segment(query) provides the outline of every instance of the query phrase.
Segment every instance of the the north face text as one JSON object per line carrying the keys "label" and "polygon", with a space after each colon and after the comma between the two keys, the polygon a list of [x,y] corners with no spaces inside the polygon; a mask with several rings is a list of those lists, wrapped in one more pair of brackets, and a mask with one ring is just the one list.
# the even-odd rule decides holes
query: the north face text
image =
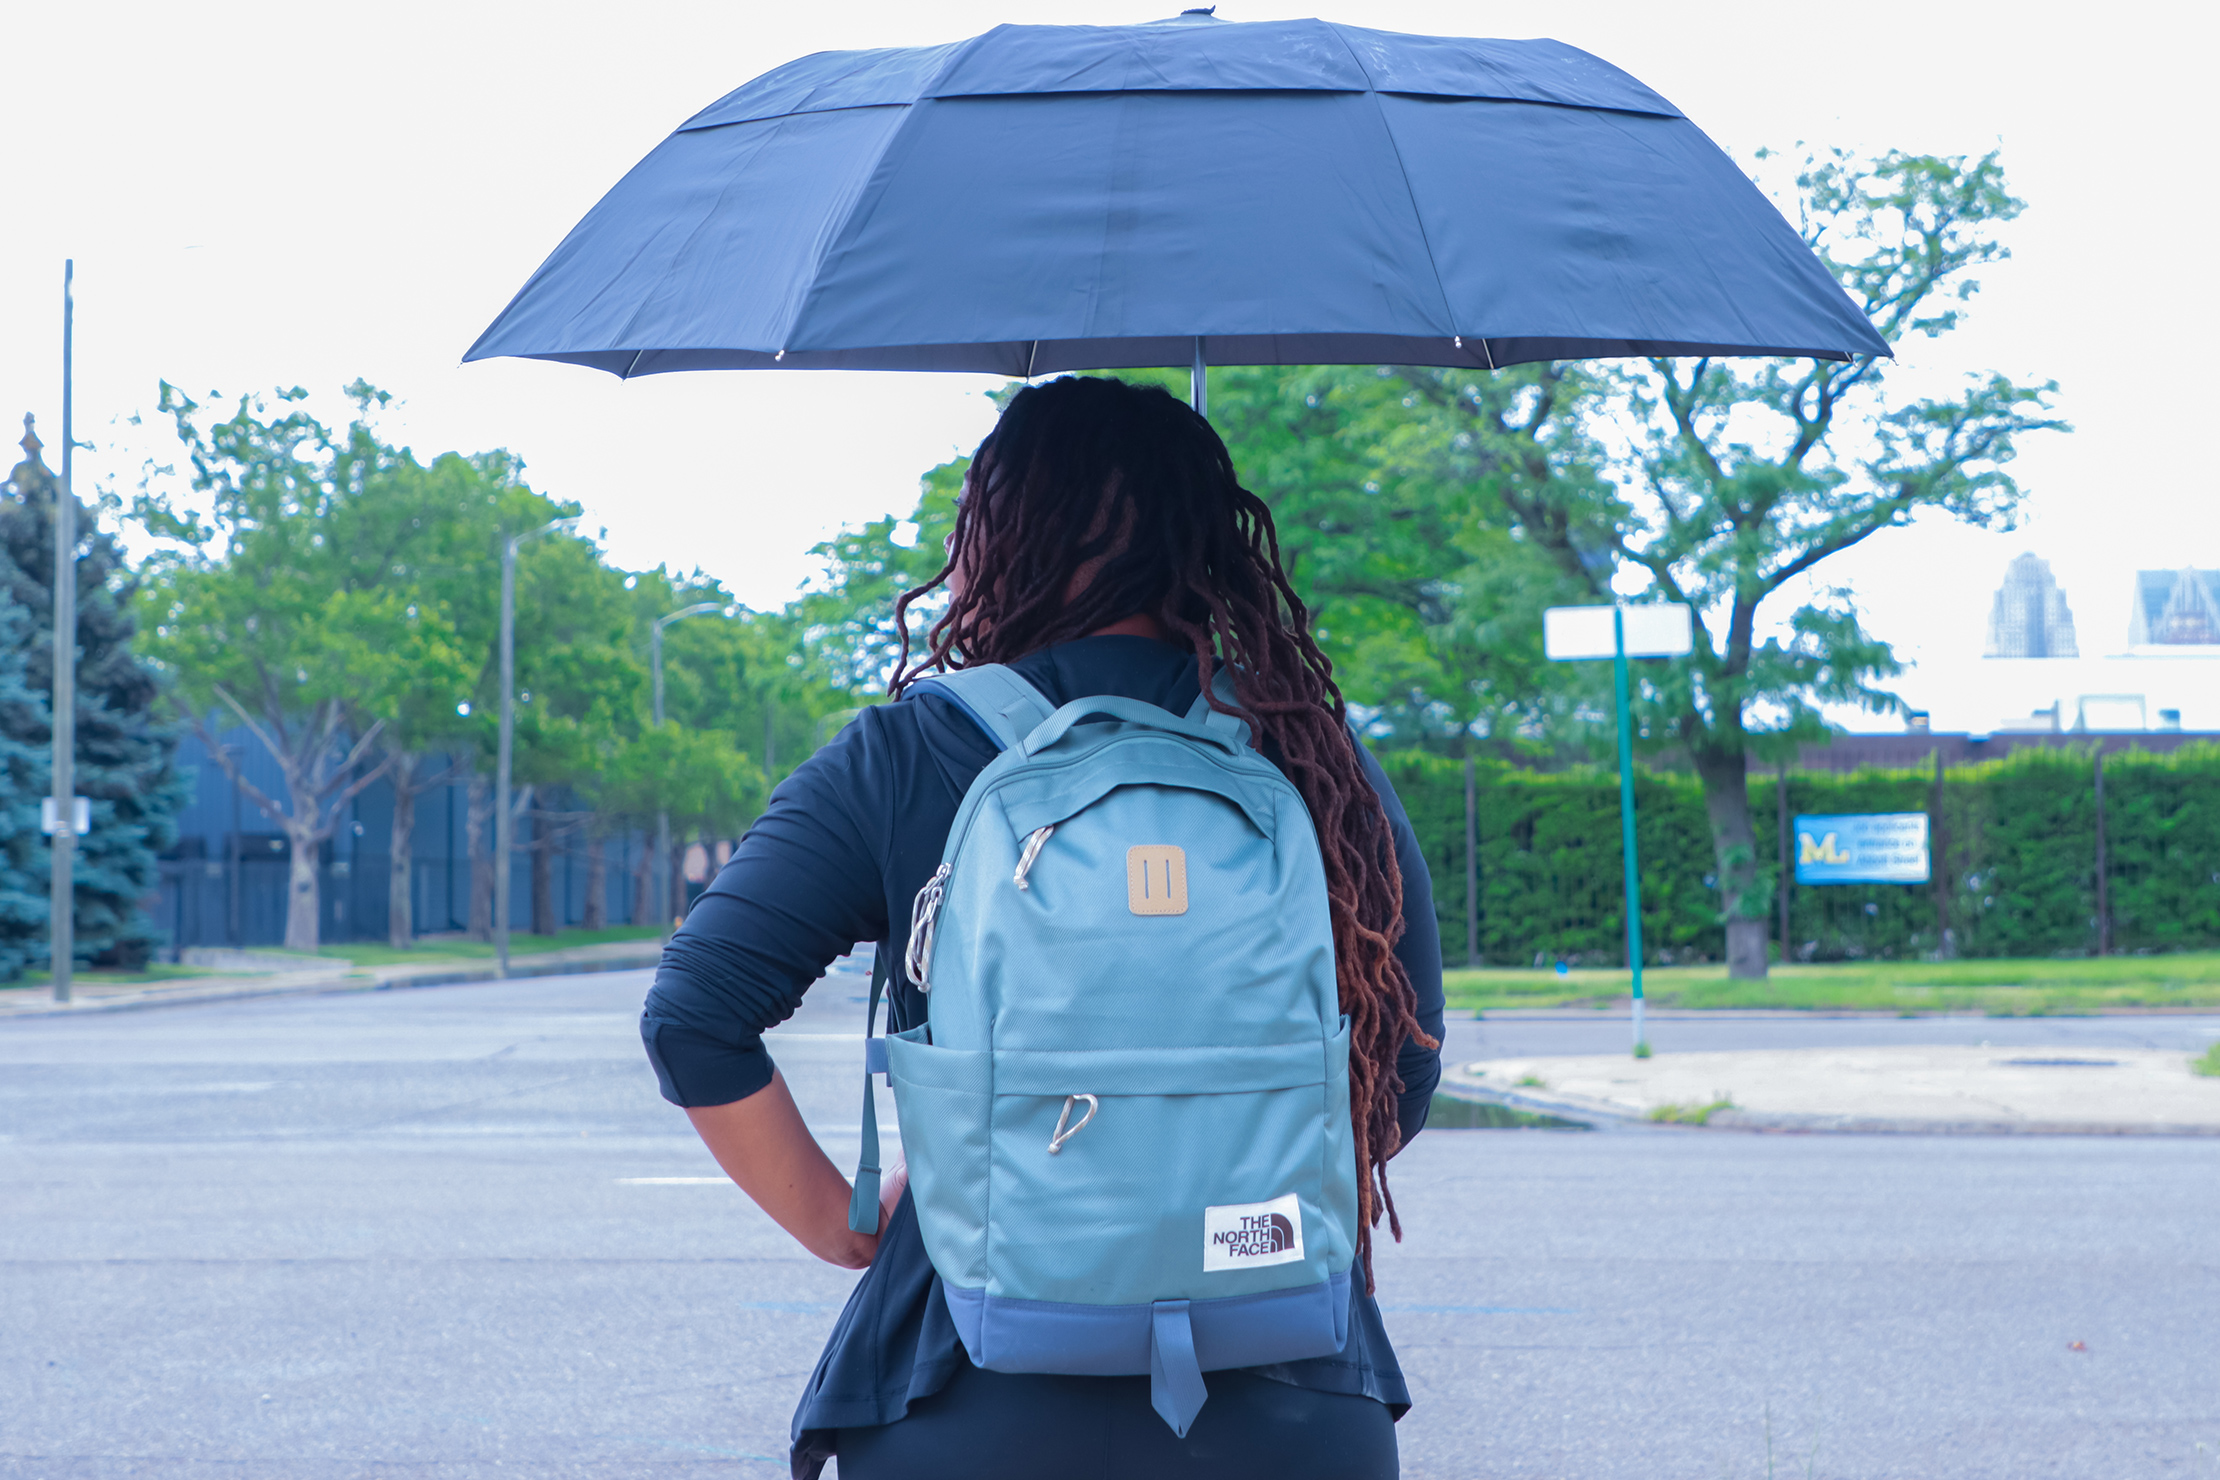
{"label": "the north face text", "polygon": [[1296,1195],[1290,1194],[1264,1203],[1214,1206],[1205,1209],[1204,1270],[1210,1272],[1266,1267],[1302,1260],[1301,1210]]}

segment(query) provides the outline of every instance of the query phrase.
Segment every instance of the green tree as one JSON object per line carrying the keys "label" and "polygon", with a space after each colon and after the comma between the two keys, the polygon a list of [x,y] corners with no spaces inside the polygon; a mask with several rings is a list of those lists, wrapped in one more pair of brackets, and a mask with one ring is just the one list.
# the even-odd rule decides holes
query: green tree
{"label": "green tree", "polygon": [[[77,518],[77,677],[73,767],[76,794],[90,799],[91,831],[79,841],[74,869],[74,947],[79,959],[100,964],[137,967],[150,957],[160,935],[140,904],[159,884],[158,854],[176,841],[175,816],[186,786],[174,767],[175,733],[156,714],[161,689],[155,672],[140,655],[133,604],[138,584],[115,537],[100,527],[97,511],[79,499]],[[0,501],[0,586],[30,624],[20,632],[21,680],[34,695],[53,693],[54,518],[59,487],[26,420],[25,458],[10,474],[11,496]],[[6,700],[0,676],[0,746],[20,746],[51,753],[50,709]],[[46,908],[38,911],[43,938]]]}
{"label": "green tree", "polygon": [[29,612],[0,593],[0,980],[15,981],[27,965],[50,959],[47,881],[51,855],[42,843],[40,820],[43,799],[51,790],[50,744],[42,747],[20,736],[36,733],[50,723],[48,701],[26,682],[26,659],[38,627]]}
{"label": "green tree", "polygon": [[[499,548],[507,534],[541,527],[563,510],[523,484],[521,466],[504,452],[441,455],[424,465],[405,449],[389,454],[345,515],[347,541],[386,569],[385,590],[438,628],[443,641],[425,652],[405,683],[380,683],[366,691],[365,712],[382,721],[381,752],[394,803],[389,841],[388,943],[400,949],[413,945],[413,836],[417,802],[433,790],[461,779],[483,805],[468,847],[474,871],[491,875],[490,857],[482,836],[492,796],[482,777],[490,765],[497,717]],[[520,645],[529,646],[536,634],[520,629]],[[364,654],[374,671],[379,656]]]}
{"label": "green tree", "polygon": [[[945,562],[945,541],[953,530],[956,504],[970,460],[957,458],[933,468],[921,477],[919,501],[907,518],[887,517],[841,533],[811,551],[824,563],[826,575],[819,587],[802,595],[786,609],[802,664],[851,705],[870,701],[882,691],[901,649],[901,634],[894,622],[894,605],[902,594],[932,578]],[[921,649],[925,629],[941,610],[938,599],[912,611],[912,656]]]}
{"label": "green tree", "polygon": [[[691,835],[703,841],[738,835],[761,811],[767,790],[760,762],[741,748],[733,733],[667,723],[662,729],[645,728],[611,750],[587,792],[598,818],[651,830],[659,813],[669,815],[673,837],[681,843]],[[643,849],[634,885],[634,922],[671,918],[677,906],[675,859],[665,861],[674,898],[654,900],[651,849]]]}
{"label": "green tree", "polygon": [[1513,502],[1544,488],[1585,502],[1609,493],[1598,472],[1603,458],[1576,414],[1593,381],[1576,367],[1527,366],[1484,377],[1378,367],[1234,368],[1211,372],[1211,413],[1245,484],[1272,508],[1286,567],[1347,698],[1370,712],[1369,732],[1382,743],[1525,754],[1550,727],[1565,728],[1564,681],[1540,657],[1540,612],[1579,589],[1524,533]]}
{"label": "green tree", "polygon": [[[591,828],[591,809],[562,803],[587,795],[612,752],[638,731],[647,715],[648,681],[644,650],[634,642],[633,603],[625,574],[606,565],[590,540],[564,534],[532,543],[520,552],[517,587],[516,718],[513,770],[518,818],[531,824],[524,846],[529,855],[531,929],[537,934],[557,931],[552,867],[558,850]],[[498,671],[489,673],[477,711],[490,717],[498,714]],[[602,898],[601,849],[589,851],[589,898]]]}
{"label": "green tree", "polygon": [[[297,388],[276,393],[276,410],[257,397],[244,397],[223,421],[165,382],[159,406],[172,418],[189,463],[190,501],[149,486],[138,499],[137,516],[165,545],[149,561],[140,603],[152,629],[148,649],[172,675],[181,713],[234,784],[287,835],[290,859],[285,941],[289,949],[314,950],[320,941],[320,853],[347,802],[385,773],[375,749],[385,722],[424,675],[451,672],[459,661],[454,626],[407,584],[396,538],[375,508],[400,455],[379,441],[366,420],[380,395],[359,383],[349,388],[359,414],[344,434],[334,434],[299,405],[307,393]],[[284,779],[285,797],[272,797],[251,781],[214,733],[225,711],[266,747]]]}
{"label": "green tree", "polygon": [[[1889,647],[1864,631],[1846,597],[1824,594],[1773,620],[1787,636],[1760,636],[1765,604],[1833,556],[1929,510],[1985,528],[2008,528],[2021,494],[2007,469],[2022,434],[2062,428],[2046,402],[2053,384],[2020,385],[1997,373],[1973,377],[1953,395],[1904,390],[1887,359],[1849,361],[1658,361],[1606,374],[1563,401],[1503,399],[1431,371],[1403,375],[1415,393],[1459,414],[1489,461],[1514,535],[1553,558],[1563,579],[1595,600],[1610,600],[1614,566],[1645,572],[1655,594],[1693,606],[1699,638],[1692,661],[1646,674],[1638,720],[1647,743],[1683,749],[1705,784],[1731,975],[1764,976],[1773,875],[1756,848],[1746,789],[1749,759],[1825,733],[1820,703],[1895,706],[1877,683],[1898,671]],[[1892,153],[1867,161],[1840,154],[1809,160],[1796,176],[1797,205],[1809,241],[1891,344],[1949,333],[1978,287],[1977,271],[2007,255],[1996,229],[2020,214],[1994,153],[1977,160]],[[1632,438],[1616,486],[1518,468],[1513,456],[1522,438],[1538,447],[1575,423],[1615,425]],[[1543,369],[1542,383],[1576,389],[1568,371]]]}
{"label": "green tree", "polygon": [[[1242,481],[1272,508],[1286,567],[1347,697],[1367,713],[1370,732],[1383,743],[1530,753],[1547,725],[1565,729],[1572,711],[1563,676],[1541,659],[1540,610],[1554,601],[1580,599],[1586,586],[1568,579],[1548,552],[1526,541],[1500,495],[1507,484],[1530,479],[1608,493],[1597,472],[1603,457],[1566,411],[1593,383],[1564,367],[1527,367],[1461,387],[1444,380],[1417,385],[1391,369],[1370,367],[1230,367],[1210,371],[1212,422],[1227,441]],[[929,471],[910,516],[872,521],[816,548],[828,576],[787,610],[804,629],[809,664],[856,701],[882,686],[900,645],[892,614],[895,597],[937,573],[969,460],[960,458]],[[1184,374],[1130,369],[1119,376],[1186,395]],[[1476,434],[1464,396],[1473,397],[1503,421]],[[913,613],[913,653],[938,606]]]}

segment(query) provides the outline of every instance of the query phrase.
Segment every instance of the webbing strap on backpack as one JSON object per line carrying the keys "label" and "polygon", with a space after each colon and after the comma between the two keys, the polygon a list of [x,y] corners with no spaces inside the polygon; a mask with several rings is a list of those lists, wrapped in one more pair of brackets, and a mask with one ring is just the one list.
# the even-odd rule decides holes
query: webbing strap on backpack
{"label": "webbing strap on backpack", "polygon": [[[1204,725],[1217,732],[1231,735],[1245,745],[1249,740],[1249,727],[1246,722],[1211,707],[1206,696],[1199,695],[1185,716],[1188,721]],[[1238,705],[1231,669],[1221,665],[1215,668],[1212,690],[1221,703],[1231,706]]]}
{"label": "webbing strap on backpack", "polygon": [[1000,664],[991,664],[934,674],[920,681],[935,685],[978,724],[1000,750],[1008,751],[1050,716],[1054,708],[1031,684]]}
{"label": "webbing strap on backpack", "polygon": [[870,1234],[880,1233],[880,1173],[878,1136],[872,1074],[887,1070],[885,1040],[873,1036],[882,995],[890,979],[891,952],[887,942],[880,942],[874,947],[874,960],[865,1035],[865,1067],[861,1125],[862,1144],[851,1199],[848,1224],[853,1231]]}
{"label": "webbing strap on backpack", "polygon": [[[1057,711],[1035,687],[1003,665],[997,663],[930,675],[919,682],[934,684],[973,719],[1001,751],[1012,749]],[[1212,708],[1205,697],[1199,696],[1184,718],[1248,744],[1250,726],[1233,716]],[[1238,704],[1230,668],[1217,666],[1212,687],[1221,704]]]}

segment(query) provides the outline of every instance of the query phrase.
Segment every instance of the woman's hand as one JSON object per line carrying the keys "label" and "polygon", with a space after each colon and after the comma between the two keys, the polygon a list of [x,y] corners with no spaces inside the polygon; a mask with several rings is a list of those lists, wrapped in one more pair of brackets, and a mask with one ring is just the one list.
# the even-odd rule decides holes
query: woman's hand
{"label": "woman's hand", "polygon": [[[803,1121],[782,1076],[775,1071],[770,1085],[743,1100],[720,1106],[689,1108],[686,1113],[716,1161],[752,1200],[814,1255],[843,1268],[861,1269],[873,1262],[879,1241],[878,1235],[857,1233],[847,1225],[852,1186],[826,1156]],[[879,1227],[883,1231],[907,1181],[906,1163],[899,1162],[882,1177]]]}

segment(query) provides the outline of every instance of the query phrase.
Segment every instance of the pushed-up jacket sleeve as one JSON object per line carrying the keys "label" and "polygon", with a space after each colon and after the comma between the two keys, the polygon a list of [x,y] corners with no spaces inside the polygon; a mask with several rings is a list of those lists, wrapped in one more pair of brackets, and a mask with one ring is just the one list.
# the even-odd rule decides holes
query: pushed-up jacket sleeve
{"label": "pushed-up jacket sleeve", "polygon": [[891,812],[895,787],[879,709],[867,710],[776,788],[766,808],[666,947],[640,1021],[642,1037],[665,1099],[684,1107],[714,1106],[744,1099],[768,1085],[774,1068],[760,1035],[793,1014],[809,986],[858,941],[881,939],[887,931],[881,855],[886,841],[883,821]]}

